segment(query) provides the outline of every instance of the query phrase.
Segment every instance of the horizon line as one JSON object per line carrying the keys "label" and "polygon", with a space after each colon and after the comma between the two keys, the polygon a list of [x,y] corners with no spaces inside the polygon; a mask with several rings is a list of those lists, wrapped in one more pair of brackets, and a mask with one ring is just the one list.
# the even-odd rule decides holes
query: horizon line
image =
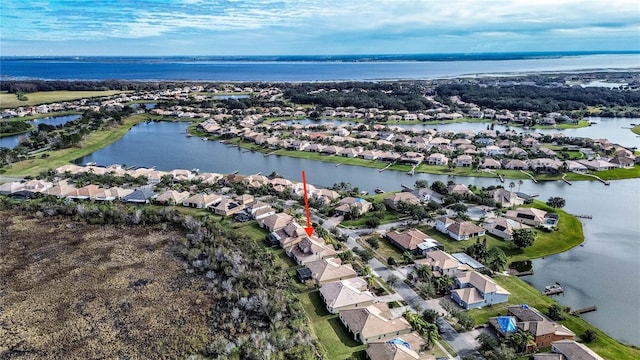
{"label": "horizon line", "polygon": [[632,50],[564,50],[542,51],[514,51],[492,52],[449,52],[427,53],[388,53],[322,54],[266,54],[206,55],[202,54],[196,55],[110,55],[84,55],[78,54],[56,55],[0,55],[0,58],[56,58],[75,57],[96,58],[100,57],[105,58],[179,58],[263,58],[269,57],[274,58],[282,57],[303,58],[318,58],[351,57],[355,58],[370,57],[398,57],[421,56],[427,57],[444,56],[456,56],[460,57],[467,56],[471,57],[476,56],[505,55],[573,55],[606,54],[640,54],[640,49]]}

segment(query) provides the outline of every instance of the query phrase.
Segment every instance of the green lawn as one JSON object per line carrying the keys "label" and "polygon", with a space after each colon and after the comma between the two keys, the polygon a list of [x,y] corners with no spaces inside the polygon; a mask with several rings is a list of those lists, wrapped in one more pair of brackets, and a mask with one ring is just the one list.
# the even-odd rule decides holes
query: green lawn
{"label": "green lawn", "polygon": [[[572,216],[559,208],[556,212],[559,216],[559,221],[556,230],[549,232],[537,231],[538,234],[533,245],[522,250],[515,248],[511,242],[502,240],[490,234],[479,238],[487,240],[487,246],[492,247],[496,246],[502,249],[508,257],[509,262],[522,261],[541,257],[563,252],[576,246],[584,241],[582,226],[578,218]],[[458,252],[463,252],[465,248],[473,244],[478,238],[474,238],[463,241],[457,241],[443,234],[431,227],[421,226],[420,230],[431,236],[442,244],[447,252],[451,253]],[[539,208],[548,212],[553,210],[537,199],[534,203],[528,206]]]}
{"label": "green lawn", "polygon": [[[537,290],[523,281],[516,277],[510,276],[499,276],[495,278],[496,282],[511,293],[508,303],[495,305],[481,309],[474,309],[469,311],[469,315],[473,316],[477,324],[487,323],[488,318],[506,314],[508,305],[527,304],[545,313],[552,304],[556,304],[555,300],[547,296],[543,295]],[[624,345],[613,339],[597,328],[591,325],[580,317],[566,314],[566,320],[560,322],[579,336],[583,334],[587,329],[591,329],[597,333],[597,340],[592,343],[588,344],[589,347],[606,359],[614,359],[619,360],[640,358],[640,349]]]}
{"label": "green lawn", "polygon": [[638,135],[640,135],[640,125],[637,125],[635,126],[630,130],[634,133]]}
{"label": "green lawn", "polygon": [[52,91],[28,93],[24,94],[28,100],[26,101],[19,101],[16,94],[4,93],[0,93],[0,108],[13,108],[23,106],[35,105],[65,101],[75,100],[85,98],[102,97],[127,92],[125,91],[120,91],[110,90],[108,91]]}
{"label": "green lawn", "polygon": [[591,173],[605,180],[616,180],[625,179],[636,178],[640,177],[640,165],[636,165],[632,168],[622,168],[600,171],[593,172]]}
{"label": "green lawn", "polygon": [[[366,227],[365,222],[370,218],[374,216],[374,213],[369,213],[357,219],[341,221],[341,225],[348,227],[353,227],[357,228]],[[381,224],[383,224],[398,221],[399,217],[397,212],[388,209],[383,212],[384,217],[381,220]]]}
{"label": "green lawn", "polygon": [[6,169],[5,176],[25,176],[29,175],[34,176],[45,170],[53,169],[71,162],[77,159],[90,154],[116,141],[126,134],[134,125],[147,119],[146,115],[132,115],[126,119],[123,125],[115,129],[97,131],[88,135],[82,142],[82,147],[78,148],[70,148],[43,152],[43,154],[49,154],[48,158],[36,158],[22,161],[14,164]]}
{"label": "green lawn", "polygon": [[[386,264],[389,257],[393,257],[399,265],[403,262],[402,255],[402,251],[397,247],[390,243],[387,239],[383,238],[376,234],[367,237],[363,237],[359,242],[363,247],[367,247],[371,248],[375,252],[376,256],[382,263]],[[379,245],[377,249],[373,249],[366,241],[366,239],[372,236],[378,237],[379,241],[378,242]]]}
{"label": "green lawn", "polygon": [[346,329],[341,322],[337,314],[330,314],[326,309],[318,291],[300,293],[299,298],[304,308],[310,323],[312,331],[317,338],[319,343],[324,350],[328,359],[347,359],[354,356],[358,359],[365,359],[365,350],[367,346],[359,343],[354,340],[352,335]]}

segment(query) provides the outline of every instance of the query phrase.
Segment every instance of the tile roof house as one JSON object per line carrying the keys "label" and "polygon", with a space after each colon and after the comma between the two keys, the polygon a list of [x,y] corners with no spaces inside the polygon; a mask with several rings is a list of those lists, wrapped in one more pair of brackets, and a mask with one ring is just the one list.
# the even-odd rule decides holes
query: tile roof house
{"label": "tile roof house", "polygon": [[368,306],[376,302],[376,296],[367,290],[367,281],[359,277],[327,283],[321,286],[319,291],[324,301],[326,308],[330,313],[335,314],[341,311],[348,309]]}
{"label": "tile roof house", "polygon": [[435,360],[434,356],[421,352],[426,343],[422,336],[413,330],[411,333],[396,336],[386,340],[374,341],[370,342],[366,352],[369,359],[374,360],[413,360],[417,359],[422,360]]}
{"label": "tile roof house", "polygon": [[511,210],[507,211],[504,215],[505,218],[511,219],[524,224],[532,226],[537,226],[545,224],[545,219],[548,213],[540,209],[532,208],[517,208],[519,209]]}
{"label": "tile roof house", "polygon": [[339,201],[339,206],[335,209],[337,213],[342,215],[349,214],[354,209],[356,209],[358,215],[363,215],[371,209],[372,205],[371,203],[361,198],[347,197]]}
{"label": "tile roof house", "polygon": [[509,207],[518,205],[522,205],[524,203],[524,199],[518,197],[516,193],[512,191],[509,191],[503,188],[498,188],[493,190],[489,191],[489,194],[496,203],[496,204],[500,204],[504,207]]}
{"label": "tile roof house", "polygon": [[419,360],[420,356],[417,352],[401,342],[397,342],[392,339],[385,342],[371,343],[366,350],[367,357],[371,360]]}
{"label": "tile roof house", "polygon": [[521,229],[529,228],[529,226],[511,219],[508,219],[503,217],[499,217],[495,219],[490,221],[482,226],[490,233],[504,240],[512,240],[513,236],[513,231]]}
{"label": "tile roof house", "polygon": [[421,259],[415,260],[415,266],[428,266],[436,277],[444,275],[452,277],[456,275],[463,268],[469,269],[463,266],[458,260],[448,253],[441,250],[434,250],[425,253],[425,258]]}
{"label": "tile roof house", "polygon": [[604,360],[603,358],[587,347],[583,344],[578,343],[573,340],[559,340],[551,343],[551,351],[555,353],[561,354],[567,360]]}
{"label": "tile roof house", "polygon": [[[531,343],[527,348],[528,353],[534,351],[538,348],[549,347],[554,342],[564,340],[574,340],[575,334],[564,326],[550,319],[541,313],[536,309],[524,304],[520,305],[510,306],[507,309],[507,315],[503,317],[489,319],[489,323],[501,337],[507,337],[519,330],[528,332],[533,336],[535,344]],[[511,327],[505,328],[503,321],[499,321],[499,318],[511,318],[510,322],[515,324],[515,329]]]}
{"label": "tile roof house", "polygon": [[486,233],[485,229],[469,221],[465,221],[458,219],[454,220],[443,216],[436,220],[436,230],[448,235],[452,238],[458,241],[468,240],[473,237],[482,236]]}
{"label": "tile roof house", "polygon": [[292,216],[285,213],[276,213],[278,214],[271,215],[264,218],[259,222],[260,227],[268,229],[271,232],[279,230],[283,228],[293,220]]}
{"label": "tile roof house", "polygon": [[353,268],[351,264],[342,264],[340,258],[327,258],[306,263],[305,265],[311,272],[311,277],[317,285],[335,281],[353,278],[357,276],[356,272]]}
{"label": "tile roof house", "polygon": [[385,197],[383,201],[385,205],[389,206],[391,209],[398,210],[398,207],[401,202],[405,203],[410,204],[416,205],[420,203],[420,200],[416,196],[416,195],[410,192],[400,192],[398,193],[393,193],[386,197]]}
{"label": "tile roof house", "polygon": [[335,256],[337,253],[332,245],[325,244],[324,241],[314,237],[310,238],[305,236],[302,240],[293,246],[289,247],[286,251],[289,256],[293,258],[298,265],[303,265],[307,263]]}
{"label": "tile roof house", "polygon": [[388,231],[385,235],[386,238],[395,245],[404,251],[416,251],[421,243],[426,242],[435,241],[429,236],[425,234],[421,231],[414,228],[413,228],[400,232],[396,230]]}
{"label": "tile roof house", "polygon": [[449,160],[446,156],[440,153],[435,153],[430,155],[429,155],[426,160],[427,164],[432,165],[447,165]]}
{"label": "tile roof house", "polygon": [[453,195],[455,194],[463,196],[469,196],[473,195],[473,193],[466,185],[462,184],[452,184],[447,187],[447,190],[448,194]]}
{"label": "tile roof house", "polygon": [[456,275],[454,279],[457,289],[451,291],[451,296],[452,300],[465,309],[479,308],[508,301],[508,297],[510,293],[500,286],[495,283],[492,279],[475,271],[467,271]]}
{"label": "tile roof house", "polygon": [[244,206],[237,201],[232,199],[226,198],[222,198],[217,204],[209,206],[209,209],[218,215],[227,216],[234,214],[243,210]]}
{"label": "tile roof house", "polygon": [[500,162],[499,161],[492,158],[485,158],[482,162],[478,167],[481,169],[500,169],[502,166]]}
{"label": "tile roof house", "polygon": [[365,344],[377,340],[389,339],[400,335],[409,333],[412,329],[410,324],[403,317],[393,318],[387,304],[385,303],[376,303],[365,308],[351,309],[341,311],[339,317],[342,322],[348,330],[352,333],[355,340]]}
{"label": "tile roof house", "polygon": [[[219,203],[222,199],[220,195],[214,194],[204,194],[202,193],[193,195],[181,201],[183,206],[196,208],[201,209],[207,208],[215,204]],[[159,195],[155,200],[159,202],[163,201],[165,198],[165,196],[173,196],[168,200],[172,200],[175,203],[179,203],[178,200],[179,197],[183,196],[183,193],[176,192],[172,190],[171,190]]]}

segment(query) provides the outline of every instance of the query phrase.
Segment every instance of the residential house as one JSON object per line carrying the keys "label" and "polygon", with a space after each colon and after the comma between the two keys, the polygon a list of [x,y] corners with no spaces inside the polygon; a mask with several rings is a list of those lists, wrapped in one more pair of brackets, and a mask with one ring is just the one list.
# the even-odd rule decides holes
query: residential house
{"label": "residential house", "polygon": [[584,344],[578,343],[574,340],[560,340],[551,343],[551,351],[554,353],[561,354],[567,360],[604,360],[604,359],[586,346]]}
{"label": "residential house", "polygon": [[[218,203],[222,200],[221,196],[216,194],[207,194],[201,193],[193,195],[182,201],[182,205],[188,207],[203,209],[210,207]],[[181,193],[173,192],[176,194],[180,194]]]}
{"label": "residential house", "polygon": [[440,153],[433,153],[427,157],[427,164],[432,165],[438,165],[442,166],[443,165],[447,165],[449,160],[446,156]]}
{"label": "residential house", "polygon": [[403,163],[415,164],[419,164],[423,162],[424,158],[424,155],[420,153],[414,152],[406,152],[401,156],[400,161]]}
{"label": "residential house", "polygon": [[279,230],[283,228],[293,220],[292,216],[285,213],[276,213],[278,214],[271,215],[264,218],[259,221],[260,228],[266,228],[269,232],[273,232]]}
{"label": "residential house", "polygon": [[449,224],[443,232],[458,241],[467,240],[471,238],[485,235],[485,229],[469,221],[463,221],[459,219],[455,219],[452,223]]}
{"label": "residential house", "polygon": [[533,208],[517,208],[519,209],[511,210],[507,211],[504,215],[505,218],[514,220],[521,223],[532,226],[540,226],[545,224],[548,213],[544,211],[539,209]]}
{"label": "residential house", "polygon": [[528,161],[529,168],[533,170],[538,173],[548,173],[555,174],[560,172],[563,168],[563,164],[560,160],[545,158],[535,158],[537,159],[532,159]]}
{"label": "residential house", "polygon": [[[189,198],[190,194],[188,191],[180,192],[173,190],[168,190],[164,192],[157,195],[153,202],[163,204],[172,204],[170,205],[179,204],[183,204],[184,206],[184,201]],[[185,205],[188,206],[190,205]]]}
{"label": "residential house", "polygon": [[429,236],[425,234],[421,231],[414,228],[413,228],[400,232],[396,230],[389,231],[384,235],[390,242],[398,247],[404,251],[418,252],[419,246],[425,242],[429,244],[428,248],[436,247],[441,246],[437,242]]}
{"label": "residential house", "polygon": [[565,340],[574,340],[575,334],[564,326],[548,318],[536,309],[524,304],[507,307],[507,316],[489,319],[489,323],[501,337],[508,337],[519,330],[529,332],[535,341],[527,346],[527,351],[530,352],[534,351],[538,348],[548,347],[555,342]]}
{"label": "residential house", "polygon": [[384,342],[371,343],[366,350],[367,357],[371,360],[420,360],[420,355],[416,351],[403,341],[398,341],[394,338]]}
{"label": "residential house", "polygon": [[489,191],[489,196],[494,200],[496,204],[500,204],[504,207],[510,207],[518,205],[522,205],[524,203],[524,199],[520,198],[515,192],[507,190],[503,188],[499,188]]}
{"label": "residential house", "polygon": [[416,196],[416,195],[411,192],[400,192],[398,193],[393,193],[386,197],[385,197],[383,201],[385,205],[394,210],[398,210],[400,203],[403,203],[412,205],[416,205],[420,203],[420,200]]}
{"label": "residential house", "polygon": [[155,198],[156,194],[153,190],[146,188],[137,189],[131,193],[123,197],[122,200],[126,202],[133,203],[149,203],[150,199]]}
{"label": "residential house", "polygon": [[341,311],[339,316],[342,323],[344,324],[348,331],[352,333],[355,340],[365,344],[373,341],[393,338],[399,335],[410,333],[412,329],[410,324],[402,317],[393,317],[386,303],[379,303],[370,305],[365,308],[349,309]]}
{"label": "residential house", "polygon": [[459,167],[469,167],[471,166],[473,162],[473,158],[471,156],[467,155],[460,155],[453,160],[454,164]]}
{"label": "residential house", "polygon": [[348,279],[355,278],[357,275],[351,264],[343,264],[339,258],[327,258],[306,263],[305,265],[310,271],[310,278],[318,285]]}
{"label": "residential house", "polygon": [[369,343],[366,351],[367,357],[371,360],[435,360],[435,356],[420,352],[425,347],[426,343],[423,337],[413,330],[411,333],[396,336],[386,340],[375,340]]}
{"label": "residential house", "polygon": [[234,214],[243,210],[244,206],[237,201],[232,199],[226,198],[222,198],[218,203],[209,207],[209,209],[218,215],[227,216]]}
{"label": "residential house", "polygon": [[465,197],[471,196],[474,194],[473,193],[466,185],[462,184],[452,184],[447,187],[447,191],[449,195],[459,195]]}
{"label": "residential house", "polygon": [[608,170],[620,167],[616,164],[611,163],[604,160],[578,160],[578,162],[586,167],[590,170],[599,171]]}
{"label": "residential house", "polygon": [[361,198],[347,197],[339,201],[339,206],[335,210],[337,214],[342,215],[350,214],[354,211],[359,217],[365,214],[371,209],[372,205],[371,203]]}
{"label": "residential house", "polygon": [[454,279],[457,289],[451,291],[451,296],[452,300],[465,309],[482,308],[480,307],[506,302],[510,293],[500,286],[495,283],[492,279],[476,271],[468,271],[457,274]]}
{"label": "residential house", "polygon": [[505,240],[513,240],[513,231],[523,229],[529,228],[529,226],[511,219],[501,217],[495,219],[490,221],[483,225],[487,232]]}
{"label": "residential house", "polygon": [[440,250],[434,250],[425,253],[425,258],[421,259],[415,260],[415,267],[423,266],[427,266],[436,277],[444,275],[452,277],[456,275],[462,269],[469,269],[462,266],[459,261],[447,252]]}
{"label": "residential house", "polygon": [[[7,195],[9,195],[16,192],[24,190],[24,184],[19,182],[9,182],[1,185],[0,186],[0,194]],[[70,192],[73,188],[71,185],[66,191],[66,192]]]}
{"label": "residential house", "polygon": [[525,170],[529,169],[529,165],[524,161],[516,159],[510,159],[508,160],[504,160],[503,162],[503,166],[505,169],[514,170]]}
{"label": "residential house", "polygon": [[292,221],[284,227],[267,235],[267,240],[273,242],[281,247],[286,250],[302,241],[302,240],[308,236],[305,230],[301,225],[294,221]]}
{"label": "residential house", "polygon": [[366,307],[376,302],[376,296],[369,291],[367,281],[360,277],[356,277],[348,279],[327,283],[321,286],[319,291],[327,309],[330,313],[334,314],[347,309],[362,307]]}
{"label": "residential house", "polygon": [[492,158],[485,158],[482,162],[478,167],[482,169],[500,169],[502,166],[500,162],[499,161]]}
{"label": "residential house", "polygon": [[328,245],[322,240],[315,237],[304,237],[301,241],[287,249],[287,254],[294,259],[295,262],[299,265],[303,265],[310,262],[332,257],[336,255],[337,253],[332,245]]}

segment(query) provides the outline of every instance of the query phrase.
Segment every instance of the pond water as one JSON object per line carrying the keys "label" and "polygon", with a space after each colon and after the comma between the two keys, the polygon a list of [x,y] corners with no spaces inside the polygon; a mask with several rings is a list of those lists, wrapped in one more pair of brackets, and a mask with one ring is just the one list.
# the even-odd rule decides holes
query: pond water
{"label": "pond water", "polygon": [[[599,310],[582,316],[615,338],[629,344],[640,345],[640,287],[637,282],[640,277],[640,179],[612,181],[609,187],[597,182],[575,182],[570,186],[560,181],[536,183],[525,181],[520,190],[526,193],[539,193],[541,201],[553,196],[566,198],[566,210],[571,213],[593,215],[593,220],[584,220],[586,241],[583,245],[564,253],[532,261],[535,275],[523,278],[540,290],[556,281],[565,286],[566,292],[557,299],[563,304],[575,308],[597,305]],[[390,171],[380,172],[374,169],[278,156],[268,156],[196,137],[187,137],[185,132],[188,124],[173,122],[152,122],[138,124],[120,140],[77,161],[77,163],[95,162],[100,165],[123,164],[130,166],[154,166],[162,170],[181,168],[227,173],[235,171],[245,174],[276,172],[294,181],[301,181],[301,171],[305,170],[309,183],[326,187],[343,180],[370,192],[379,187],[388,191],[399,190],[402,184],[412,186],[416,180],[423,179],[432,182],[438,180],[486,186],[499,184],[497,179],[418,174],[412,177],[400,172]],[[598,125],[600,137],[631,131],[620,128],[620,124],[633,121],[604,119]],[[585,136],[592,128],[575,129],[576,136]]]}
{"label": "pond water", "polygon": [[240,94],[236,95],[214,95],[210,97],[216,100],[238,99],[249,98],[250,96],[251,95],[244,94]]}
{"label": "pond water", "polygon": [[[66,116],[44,117],[46,118],[35,119],[28,122],[36,127],[40,124],[45,124],[53,126],[58,126],[77,119],[81,117],[81,115],[64,115]],[[17,146],[20,142],[20,139],[24,137],[28,137],[29,133],[21,134],[0,138],[0,147],[13,148]]]}

